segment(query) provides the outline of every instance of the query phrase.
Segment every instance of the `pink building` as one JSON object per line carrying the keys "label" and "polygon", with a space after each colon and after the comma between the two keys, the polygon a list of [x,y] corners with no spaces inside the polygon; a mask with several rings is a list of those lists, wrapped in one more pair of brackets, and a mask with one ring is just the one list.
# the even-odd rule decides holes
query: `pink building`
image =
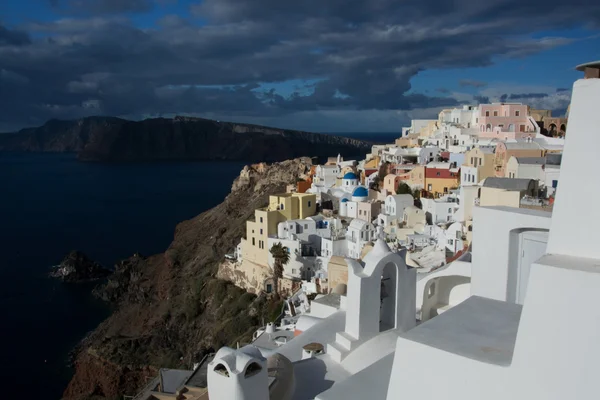
{"label": "pink building", "polygon": [[479,107],[479,116],[477,119],[479,124],[480,130],[479,136],[483,138],[495,138],[500,140],[519,139],[530,137],[534,137],[537,130],[537,125],[533,119],[528,116],[528,106],[518,103],[495,103],[491,104],[481,104]]}

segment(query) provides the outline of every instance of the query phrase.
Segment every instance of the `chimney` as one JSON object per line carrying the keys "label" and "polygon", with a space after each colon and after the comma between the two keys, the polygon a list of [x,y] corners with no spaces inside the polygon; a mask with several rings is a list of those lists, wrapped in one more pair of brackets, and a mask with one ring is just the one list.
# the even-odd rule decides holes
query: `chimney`
{"label": "chimney", "polygon": [[597,176],[589,161],[597,158],[597,150],[600,146],[600,116],[597,105],[600,98],[600,61],[579,65],[576,70],[584,72],[584,78],[576,81],[573,86],[569,125],[569,134],[566,138],[561,166],[560,181],[553,210],[552,223],[546,253],[589,258],[600,258],[600,247],[596,241],[597,236],[594,221],[600,220],[600,210],[596,207],[581,207],[581,190],[585,187],[585,197],[589,199],[600,199],[600,187],[592,182],[597,182]]}
{"label": "chimney", "polygon": [[579,71],[585,72],[584,73],[584,79],[589,79],[600,78],[600,61],[594,61],[596,62],[592,62],[579,65],[575,68]]}

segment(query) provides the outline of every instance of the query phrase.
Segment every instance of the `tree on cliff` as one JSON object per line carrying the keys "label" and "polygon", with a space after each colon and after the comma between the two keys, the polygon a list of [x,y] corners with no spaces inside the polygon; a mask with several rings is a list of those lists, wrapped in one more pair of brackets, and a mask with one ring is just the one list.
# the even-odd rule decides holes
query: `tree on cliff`
{"label": "tree on cliff", "polygon": [[288,251],[288,248],[283,246],[279,241],[271,247],[270,252],[274,259],[273,273],[273,277],[276,294],[279,288],[278,283],[279,279],[283,277],[283,267],[288,263],[290,259],[290,255]]}
{"label": "tree on cliff", "polygon": [[396,190],[396,194],[413,194],[413,192],[411,188],[407,183],[403,182],[401,182]]}

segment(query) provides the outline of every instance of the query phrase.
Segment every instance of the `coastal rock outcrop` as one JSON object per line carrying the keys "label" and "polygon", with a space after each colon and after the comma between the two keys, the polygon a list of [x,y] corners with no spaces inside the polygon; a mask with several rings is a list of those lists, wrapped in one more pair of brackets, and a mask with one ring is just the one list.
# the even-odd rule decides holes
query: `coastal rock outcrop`
{"label": "coastal rock outcrop", "polygon": [[69,121],[51,120],[41,127],[24,129],[19,132],[0,135],[0,151],[67,152],[77,152],[79,160],[86,161],[119,162],[123,161],[216,160],[238,160],[252,162],[264,161],[275,162],[303,156],[326,157],[340,153],[346,157],[362,156],[370,150],[371,143],[344,137],[245,124],[186,117],[148,119],[141,121],[132,121],[109,117],[88,117],[79,120]]}
{"label": "coastal rock outcrop", "polygon": [[230,283],[216,278],[217,268],[227,252],[231,252],[245,233],[245,223],[254,213],[254,209],[268,205],[268,195],[283,191],[311,166],[311,159],[301,158],[278,163],[257,165],[245,167],[233,184],[232,191],[221,204],[177,226],[173,242],[164,253],[147,257],[134,256],[117,264],[115,273],[100,287],[95,290],[96,295],[111,302],[116,311],[83,341],[75,361],[75,374],[64,394],[66,400],[97,398],[112,398],[124,395],[135,395],[148,378],[156,376],[156,368],[190,368],[206,354],[223,346],[247,343],[263,319],[269,320],[281,310],[281,302],[263,295],[259,296],[246,292]]}
{"label": "coastal rock outcrop", "polygon": [[51,277],[60,279],[65,282],[74,283],[92,281],[104,278],[111,274],[112,270],[108,269],[87,257],[84,253],[77,251],[71,251],[62,261],[59,265],[53,267],[50,273]]}

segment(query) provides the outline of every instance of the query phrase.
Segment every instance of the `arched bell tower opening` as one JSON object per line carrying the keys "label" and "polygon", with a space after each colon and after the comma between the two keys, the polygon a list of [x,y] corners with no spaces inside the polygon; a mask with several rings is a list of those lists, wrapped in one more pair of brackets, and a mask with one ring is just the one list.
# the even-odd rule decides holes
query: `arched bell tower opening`
{"label": "arched bell tower opening", "polygon": [[382,270],[380,290],[379,331],[382,332],[391,329],[395,329],[397,326],[396,314],[397,300],[397,289],[398,267],[392,263],[387,263]]}

